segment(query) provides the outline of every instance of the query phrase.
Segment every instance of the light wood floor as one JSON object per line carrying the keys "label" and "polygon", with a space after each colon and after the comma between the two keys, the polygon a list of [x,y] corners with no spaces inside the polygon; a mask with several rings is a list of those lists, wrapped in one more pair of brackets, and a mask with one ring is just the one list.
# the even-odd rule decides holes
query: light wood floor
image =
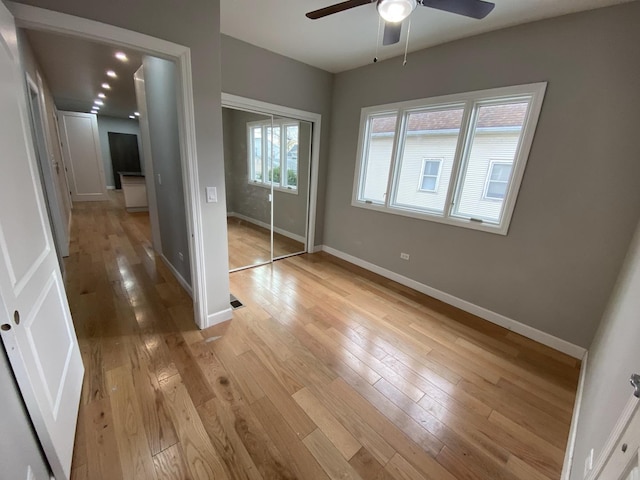
{"label": "light wood floor", "polygon": [[[228,236],[229,268],[232,270],[237,268],[269,262],[271,253],[270,246],[270,231],[266,229],[235,217],[227,217]],[[274,232],[274,258],[304,252],[305,248],[304,244],[283,235]]]}
{"label": "light wood floor", "polygon": [[297,256],[266,266],[231,274],[232,292],[245,303],[230,322],[200,332],[195,326],[190,300],[150,249],[148,217],[144,214],[127,214],[113,202],[75,204],[71,254],[67,261],[68,294],[86,368],[72,473],[74,479],[252,479],[322,480],[327,479],[401,480],[504,479],[559,479],[579,368],[573,359],[434,300],[322,254]]}

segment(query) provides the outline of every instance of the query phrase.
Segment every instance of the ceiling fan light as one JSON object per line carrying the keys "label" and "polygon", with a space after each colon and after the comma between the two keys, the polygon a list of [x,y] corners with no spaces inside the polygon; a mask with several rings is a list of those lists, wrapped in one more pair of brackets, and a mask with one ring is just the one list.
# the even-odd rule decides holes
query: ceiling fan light
{"label": "ceiling fan light", "polygon": [[377,9],[379,14],[386,22],[397,23],[402,21],[410,15],[412,11],[417,7],[417,0],[378,0],[377,5]]}

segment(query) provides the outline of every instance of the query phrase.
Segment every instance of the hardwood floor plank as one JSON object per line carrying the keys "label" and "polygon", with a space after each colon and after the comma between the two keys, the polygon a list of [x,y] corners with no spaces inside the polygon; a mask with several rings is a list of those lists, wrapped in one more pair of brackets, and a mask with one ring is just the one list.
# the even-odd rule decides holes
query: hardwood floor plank
{"label": "hardwood floor plank", "polygon": [[318,429],[317,429],[304,438],[303,442],[308,449],[332,480],[363,480],[353,467],[344,459],[325,435]]}
{"label": "hardwood floor plank", "polygon": [[366,448],[362,447],[349,461],[349,463],[362,478],[366,480],[393,480],[393,477],[385,469],[383,465],[376,460]]}
{"label": "hardwood floor plank", "polygon": [[293,395],[294,399],[325,435],[334,445],[347,461],[353,457],[360,449],[361,445],[317,398],[306,387]]}
{"label": "hardwood floor plank", "polygon": [[119,367],[107,372],[107,381],[110,392],[110,397],[112,409],[115,436],[119,451],[124,479],[135,478],[155,479],[155,472],[140,409],[132,377],[130,371],[124,367]]}
{"label": "hardwood floor plank", "polygon": [[155,455],[153,459],[155,470],[158,480],[183,480],[189,478],[180,444],[175,444]]}
{"label": "hardwood floor plank", "polygon": [[214,448],[202,423],[187,389],[179,375],[177,375],[159,383],[168,406],[184,456],[184,461],[191,478],[195,480],[218,479],[228,479],[229,477],[220,460],[219,455]]}
{"label": "hardwood floor plank", "polygon": [[[123,479],[122,463],[117,442],[110,398],[106,398],[92,402],[83,409],[86,447],[87,454],[86,469],[88,478],[92,480],[118,480]],[[73,465],[73,470],[77,466]]]}

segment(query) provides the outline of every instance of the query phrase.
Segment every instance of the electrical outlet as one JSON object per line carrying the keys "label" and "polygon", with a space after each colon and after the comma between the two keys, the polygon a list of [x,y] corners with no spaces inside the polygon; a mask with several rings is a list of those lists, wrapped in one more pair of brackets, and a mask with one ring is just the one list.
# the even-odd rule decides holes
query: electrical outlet
{"label": "electrical outlet", "polygon": [[400,256],[401,259],[408,261],[410,259],[410,255],[407,253],[401,253]]}
{"label": "electrical outlet", "polygon": [[183,254],[182,252],[178,252],[178,256],[180,261],[183,261],[184,259]]}
{"label": "electrical outlet", "polygon": [[592,448],[589,453],[589,454],[585,460],[584,469],[584,477],[585,479],[593,468],[594,449]]}
{"label": "electrical outlet", "polygon": [[157,181],[160,186],[162,184],[161,175],[159,174],[157,174]]}

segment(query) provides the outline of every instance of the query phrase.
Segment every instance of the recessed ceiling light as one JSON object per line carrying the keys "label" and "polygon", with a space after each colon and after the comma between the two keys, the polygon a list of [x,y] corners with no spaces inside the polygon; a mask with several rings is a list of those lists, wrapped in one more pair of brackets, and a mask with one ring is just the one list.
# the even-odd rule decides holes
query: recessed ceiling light
{"label": "recessed ceiling light", "polygon": [[104,104],[104,102],[102,100],[96,99],[94,102],[95,105],[103,106]]}
{"label": "recessed ceiling light", "polygon": [[138,112],[134,112],[134,115],[137,117],[141,116],[140,115],[140,113]]}
{"label": "recessed ceiling light", "polygon": [[130,115],[129,118],[132,119],[136,119],[136,118],[134,115]]}
{"label": "recessed ceiling light", "polygon": [[112,78],[116,78],[117,76],[116,72],[112,70],[109,70],[106,72],[107,76],[108,76]]}
{"label": "recessed ceiling light", "polygon": [[115,55],[116,58],[124,62],[128,61],[128,59],[127,55],[123,52],[117,52]]}
{"label": "recessed ceiling light", "polygon": [[103,83],[101,86],[103,89],[110,90],[111,88],[109,84],[107,83]]}
{"label": "recessed ceiling light", "polygon": [[96,105],[95,105],[91,107],[93,108],[91,109],[96,110],[100,110],[100,107]]}
{"label": "recessed ceiling light", "polygon": [[105,99],[106,97],[107,96],[103,93],[99,93],[98,96],[100,98]]}

